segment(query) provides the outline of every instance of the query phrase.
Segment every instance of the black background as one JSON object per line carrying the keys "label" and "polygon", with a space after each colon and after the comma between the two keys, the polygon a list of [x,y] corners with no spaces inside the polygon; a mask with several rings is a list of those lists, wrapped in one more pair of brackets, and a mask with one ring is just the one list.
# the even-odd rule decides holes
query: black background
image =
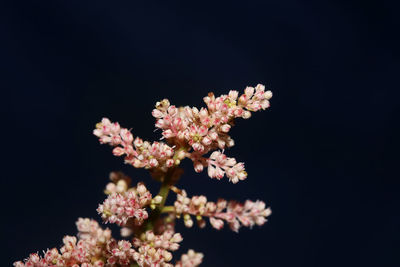
{"label": "black background", "polygon": [[185,161],[185,175],[179,185],[192,194],[206,194],[211,201],[223,196],[228,199],[262,199],[272,207],[273,213],[268,223],[260,228],[242,229],[238,235],[226,229],[218,232],[213,229],[187,229],[179,222],[178,229],[184,236],[182,252],[190,248],[206,253],[203,266],[400,266],[400,236],[398,155],[399,141],[399,11],[391,1],[307,1],[279,0],[273,1],[214,2],[186,1],[181,3],[120,1],[10,1],[1,5],[2,131],[4,135],[2,142],[1,215],[2,265],[7,266],[33,252],[60,245],[64,234],[76,235],[74,223],[78,217],[91,217],[101,221],[95,210],[105,197],[102,193],[110,170],[123,170],[136,180],[144,180],[155,193],[158,187],[145,171],[124,165],[121,159],[113,156],[109,147],[100,145],[92,133],[95,124],[105,115],[132,130],[133,134],[152,140],[159,139],[159,132],[153,133],[155,123],[150,113],[156,101],[166,97],[175,105],[203,106],[202,97],[212,90],[219,95],[232,89],[243,90],[245,86],[263,83],[275,93],[269,110],[257,113],[249,120],[239,121],[231,131],[237,145],[226,153],[245,162],[249,179],[234,185],[225,180],[211,180],[205,173],[195,174],[190,163]]}

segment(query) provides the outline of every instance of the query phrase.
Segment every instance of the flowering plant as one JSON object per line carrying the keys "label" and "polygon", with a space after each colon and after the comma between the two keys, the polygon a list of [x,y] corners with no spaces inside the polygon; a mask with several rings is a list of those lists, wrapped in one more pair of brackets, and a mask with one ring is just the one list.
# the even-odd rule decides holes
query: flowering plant
{"label": "flowering plant", "polygon": [[[162,138],[165,142],[149,142],[133,136],[131,131],[106,118],[97,124],[93,134],[98,137],[101,144],[108,144],[113,147],[113,155],[123,156],[126,163],[138,168],[148,169],[153,178],[162,184],[159,193],[153,196],[141,181],[132,187],[132,179],[120,172],[112,172],[105,190],[107,197],[97,210],[105,223],[114,223],[121,226],[121,236],[126,238],[131,237],[130,241],[113,239],[110,229],[102,229],[95,220],[79,218],[76,224],[78,231],[77,236],[65,236],[63,240],[64,246],[59,249],[54,248],[46,251],[42,257],[35,253],[31,254],[24,262],[20,261],[14,263],[15,267],[30,266],[80,266],[84,267],[95,266],[172,266],[172,252],[179,249],[182,238],[181,234],[175,232],[175,221],[182,219],[186,227],[192,227],[195,219],[199,227],[205,227],[207,217],[213,229],[222,229],[225,223],[236,233],[241,226],[248,227],[264,224],[271,212],[264,202],[247,200],[243,203],[219,199],[215,202],[209,201],[204,195],[189,197],[184,189],[180,189],[175,186],[183,171],[179,166],[183,159],[188,158],[193,162],[194,170],[199,173],[206,167],[209,177],[219,180],[226,176],[232,184],[248,178],[243,164],[224,154],[225,149],[234,146],[234,141],[228,134],[236,118],[249,118],[253,112],[269,108],[269,100],[272,96],[271,91],[265,91],[265,87],[259,84],[255,88],[247,87],[241,95],[236,90],[216,98],[212,92],[203,98],[207,106],[200,109],[193,107],[175,107],[167,99],[157,102],[152,114],[156,119],[155,127],[162,130]],[[202,262],[203,254],[190,250],[174,264],[183,267],[198,266]],[[165,206],[170,190],[177,195],[173,206]]]}

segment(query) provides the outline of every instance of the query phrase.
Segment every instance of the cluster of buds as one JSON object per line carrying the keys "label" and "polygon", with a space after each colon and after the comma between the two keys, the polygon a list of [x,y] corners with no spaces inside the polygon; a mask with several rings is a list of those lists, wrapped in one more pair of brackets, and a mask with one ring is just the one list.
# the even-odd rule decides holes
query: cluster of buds
{"label": "cluster of buds", "polygon": [[251,111],[256,111],[269,108],[269,100],[272,96],[271,91],[265,91],[265,87],[260,84],[255,87],[247,87],[244,93],[239,97],[238,91],[230,91],[228,95],[223,95],[216,97],[211,93],[203,99],[208,108],[200,108],[186,106],[178,108],[170,104],[169,100],[165,99],[157,103],[152,115],[156,118],[156,127],[161,129],[163,137],[170,143],[177,147],[192,148],[187,151],[186,157],[190,158],[194,164],[194,168],[196,172],[201,172],[204,167],[208,167],[208,173],[211,178],[216,178],[221,179],[225,173],[231,182],[235,183],[247,177],[243,163],[236,163],[236,159],[228,158],[220,152],[214,153],[208,159],[202,156],[213,150],[228,148],[234,146],[234,141],[228,134],[233,124],[233,120],[238,117],[248,119],[251,115]]}
{"label": "cluster of buds", "polygon": [[113,240],[107,244],[108,249],[111,253],[111,257],[108,258],[107,263],[115,266],[116,265],[129,266],[130,263],[134,262],[134,256],[137,252],[132,248],[132,244],[128,241],[124,240],[117,241]]}
{"label": "cluster of buds", "polygon": [[171,251],[175,251],[179,249],[179,244],[183,239],[180,233],[176,233],[172,230],[168,230],[164,231],[161,235],[157,235],[151,230],[147,231],[146,231],[142,238],[143,239],[138,238],[134,238],[133,243],[135,247],[137,247],[142,246],[147,244],[155,248],[162,248]]}
{"label": "cluster of buds", "polygon": [[208,174],[211,178],[215,178],[220,179],[226,174],[226,175],[232,183],[236,183],[240,180],[243,180],[247,178],[247,173],[244,168],[244,163],[236,163],[236,160],[234,158],[230,158],[225,155],[219,151],[214,151],[210,156],[208,162]]}
{"label": "cluster of buds", "polygon": [[96,129],[92,132],[99,138],[100,143],[104,144],[108,144],[115,147],[112,152],[116,156],[121,156],[125,155],[125,162],[132,165],[137,168],[145,168],[147,169],[159,167],[163,169],[167,169],[175,164],[172,158],[174,154],[174,150],[166,144],[161,142],[154,142],[152,143],[145,141],[138,137],[134,138],[132,134],[128,129],[120,127],[119,123],[112,123],[108,118],[103,118],[101,122],[96,125]]}
{"label": "cluster of buds", "polygon": [[85,240],[85,241],[94,245],[105,245],[111,238],[111,230],[107,228],[106,229],[102,229],[99,225],[97,221],[87,218],[78,218],[78,220],[76,224],[78,231],[78,236],[80,240]]}
{"label": "cluster of buds", "polygon": [[152,266],[170,267],[174,266],[168,262],[172,260],[172,255],[169,251],[159,248],[157,249],[149,245],[144,245],[140,247],[139,248],[137,254],[136,252],[134,258],[137,263],[141,266],[149,267]]}
{"label": "cluster of buds", "polygon": [[148,214],[145,207],[152,203],[152,196],[143,183],[138,183],[137,186],[121,193],[113,193],[101,204],[99,206],[97,210],[98,212],[106,223],[115,223],[121,226],[125,225],[130,218],[134,218],[135,223],[138,225],[142,224],[144,220],[148,219]]}
{"label": "cluster of buds", "polygon": [[[161,235],[156,235],[153,231],[149,230],[142,234],[142,238],[134,238],[133,243],[134,246],[139,248],[135,260],[140,264],[147,266],[150,261],[160,265],[153,265],[156,266],[174,266],[168,263],[172,258],[172,253],[169,251],[175,251],[179,249],[179,243],[183,240],[182,236],[178,233],[176,233],[172,230],[168,230],[164,231]],[[196,264],[191,266],[197,266]]]}
{"label": "cluster of buds", "polygon": [[179,216],[183,215],[184,222],[187,227],[191,227],[193,224],[193,220],[191,219],[191,215],[197,216],[196,217],[199,227],[205,227],[205,222],[203,217],[209,217],[210,224],[216,229],[222,229],[225,220],[233,231],[237,232],[241,226],[250,227],[257,225],[261,226],[268,220],[266,219],[271,213],[271,209],[266,207],[264,201],[255,201],[255,202],[248,200],[243,204],[235,201],[227,201],[223,199],[219,199],[216,203],[208,201],[205,196],[194,196],[191,198],[187,197],[187,194],[185,190],[181,190],[177,195],[177,199],[174,203],[174,211],[178,217]]}
{"label": "cluster of buds", "polygon": [[189,267],[196,266],[200,265],[204,256],[202,253],[198,253],[191,249],[187,252],[187,253],[182,255],[181,258],[181,260],[176,263],[175,267]]}
{"label": "cluster of buds", "polygon": [[130,188],[132,179],[128,176],[121,172],[111,172],[109,176],[110,182],[106,186],[104,192],[107,196],[108,195],[115,193],[123,193],[127,191]]}
{"label": "cluster of buds", "polygon": [[61,266],[59,267],[67,266],[98,267],[105,266],[104,258],[109,258],[110,253],[107,249],[107,245],[112,239],[110,229],[101,229],[96,221],[88,219],[79,218],[76,224],[79,232],[78,234],[78,238],[74,236],[65,236],[63,239],[63,245],[60,250],[53,248],[44,253],[44,257],[40,257],[37,253],[32,254],[23,262],[19,261],[14,263],[14,266],[19,267],[28,267]]}
{"label": "cluster of buds", "polygon": [[[259,84],[254,88],[248,86],[240,97],[238,91],[230,91],[228,95],[222,95],[216,98],[212,92],[203,99],[208,108],[184,107],[178,107],[171,105],[168,99],[157,102],[152,114],[156,119],[155,127],[162,130],[162,139],[166,139],[171,146],[161,142],[146,142],[136,136],[135,140],[129,129],[121,128],[117,122],[113,123],[108,118],[103,118],[101,122],[97,124],[94,133],[99,139],[102,144],[106,143],[114,146],[113,153],[117,156],[125,155],[125,162],[139,168],[158,168],[165,171],[169,168],[180,164],[182,159],[188,158],[193,161],[195,172],[201,172],[207,166],[208,174],[211,178],[221,179],[225,174],[233,184],[245,179],[247,175],[243,163],[237,163],[235,159],[227,157],[221,152],[215,150],[228,148],[234,146],[234,141],[228,134],[234,123],[234,118],[249,118],[252,112],[258,111],[269,107],[269,100],[272,96],[271,91],[266,91],[263,85]],[[215,151],[208,158],[204,156],[211,151]]]}

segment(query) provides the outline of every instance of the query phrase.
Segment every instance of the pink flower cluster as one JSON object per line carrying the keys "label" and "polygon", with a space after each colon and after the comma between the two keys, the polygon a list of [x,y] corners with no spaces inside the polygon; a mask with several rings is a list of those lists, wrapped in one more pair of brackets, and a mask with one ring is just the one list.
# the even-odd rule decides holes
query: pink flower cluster
{"label": "pink flower cluster", "polygon": [[168,251],[176,251],[179,247],[179,243],[183,240],[182,236],[178,233],[176,233],[172,230],[168,230],[164,231],[161,235],[155,235],[151,230],[146,232],[142,240],[138,238],[134,238],[133,243],[135,247],[139,247],[140,256],[135,258],[139,265],[143,264],[145,266],[149,265],[149,260],[153,263],[159,264],[166,267],[172,265],[167,263],[172,260],[172,254]]}
{"label": "pink flower cluster", "polygon": [[[208,108],[192,108],[188,106],[178,108],[173,105],[166,99],[158,102],[152,114],[157,120],[155,126],[162,129],[162,135],[172,144],[176,146],[185,148],[188,153],[184,154],[194,162],[194,168],[196,172],[201,172],[204,167],[208,167],[208,173],[211,178],[216,178],[221,179],[226,173],[231,182],[235,183],[246,178],[247,174],[244,170],[244,163],[238,163],[232,158],[228,158],[220,152],[211,154],[209,159],[202,156],[215,149],[223,149],[234,146],[234,142],[228,134],[233,124],[234,119],[239,117],[247,119],[251,116],[250,111],[257,111],[261,109],[265,109],[269,107],[269,100],[272,96],[271,91],[265,91],[265,87],[260,84],[255,87],[247,87],[244,94],[239,97],[238,91],[230,91],[228,95],[222,95],[216,98],[211,92],[204,100]],[[192,154],[187,148],[188,146],[192,148]]]}
{"label": "pink flower cluster", "polygon": [[[101,229],[96,221],[88,219],[79,218],[76,224],[79,231],[78,236],[79,240],[73,236],[65,236],[63,240],[64,245],[59,251],[55,248],[48,250],[42,257],[35,253],[31,254],[24,262],[20,261],[14,263],[14,267],[104,267],[102,266],[115,267],[119,266],[126,267],[137,264],[141,267],[171,267],[175,265],[169,263],[172,259],[172,255],[170,251],[174,251],[179,248],[179,244],[183,239],[181,235],[171,230],[167,230],[163,233],[159,235],[155,235],[152,231],[147,231],[143,240],[135,238],[133,244],[131,242],[124,240],[117,241],[111,237],[111,231]],[[189,251],[187,256],[182,256],[181,261],[178,261],[176,266],[196,267],[202,262],[202,254]]]}
{"label": "pink flower cluster", "polygon": [[243,180],[247,178],[247,173],[244,168],[244,163],[236,163],[236,160],[234,158],[230,158],[218,151],[214,151],[210,156],[208,162],[208,174],[211,178],[215,178],[220,179],[226,174],[226,175],[232,183],[236,183],[240,180]]}
{"label": "pink flower cluster", "polygon": [[200,227],[205,227],[205,222],[202,218],[203,216],[208,217],[211,224],[215,229],[222,229],[225,220],[233,231],[237,232],[241,226],[250,227],[254,226],[255,224],[261,226],[268,220],[266,219],[271,213],[271,209],[266,207],[264,201],[255,201],[255,202],[248,200],[243,204],[235,201],[227,201],[223,199],[219,199],[216,203],[208,201],[205,196],[193,196],[192,198],[188,198],[184,189],[177,195],[177,199],[174,204],[175,212],[179,217],[182,213],[186,227],[191,227],[193,224],[190,214],[196,216]]}
{"label": "pink flower cluster", "polygon": [[[271,213],[271,209],[266,207],[264,202],[248,200],[242,203],[220,199],[216,202],[209,201],[202,195],[189,198],[185,191],[174,187],[183,171],[178,165],[187,157],[192,161],[196,172],[201,172],[206,168],[209,176],[218,180],[226,176],[232,184],[248,178],[244,164],[226,156],[224,150],[234,145],[234,141],[228,134],[236,118],[249,118],[253,112],[268,108],[272,93],[259,84],[255,88],[247,87],[241,95],[236,91],[231,91],[226,95],[216,97],[211,92],[203,99],[207,107],[198,108],[189,106],[179,107],[171,105],[168,99],[157,102],[152,114],[156,119],[155,127],[162,130],[162,137],[166,142],[149,142],[133,136],[130,130],[120,127],[119,123],[103,118],[93,132],[99,139],[100,143],[112,145],[114,156],[123,156],[126,163],[138,168],[149,169],[153,178],[162,183],[159,193],[154,198],[144,184],[139,182],[135,187],[131,187],[132,179],[120,172],[112,172],[104,192],[108,197],[96,208],[105,223],[115,223],[121,227],[121,236],[126,237],[133,235],[131,242],[127,240],[114,240],[109,229],[102,229],[95,220],[79,218],[76,223],[79,233],[75,236],[64,236],[63,241],[64,245],[58,250],[54,248],[46,251],[43,257],[35,253],[25,260],[13,263],[17,267],[43,267],[47,266],[70,267],[115,267],[119,266],[162,267],[172,267],[172,252],[178,250],[183,239],[181,234],[175,232],[175,220],[183,216],[185,226],[192,227],[194,223],[192,219],[194,215],[199,227],[205,227],[207,216],[213,228],[220,229],[227,223],[232,230],[237,232],[241,226],[250,227],[264,224]],[[203,254],[190,250],[176,262],[175,267],[194,267],[200,265],[203,259]],[[173,206],[165,206],[170,189],[178,195]]]}
{"label": "pink flower cluster", "polygon": [[134,262],[135,253],[138,253],[132,248],[132,244],[129,241],[123,240],[117,242],[116,240],[113,240],[107,244],[108,250],[111,254],[107,261],[108,264],[120,266],[120,265],[125,266],[129,266],[130,263]]}
{"label": "pink flower cluster", "polygon": [[136,224],[138,225],[142,224],[144,220],[148,219],[148,213],[144,207],[150,204],[152,199],[152,196],[143,183],[138,183],[136,188],[132,188],[128,191],[119,193],[113,193],[101,204],[99,206],[97,210],[98,212],[106,223],[115,223],[121,226],[125,225],[130,218],[134,218]]}
{"label": "pink flower cluster", "polygon": [[[125,155],[125,162],[139,168],[160,168],[165,171],[172,166],[179,165],[181,160],[188,158],[193,161],[195,172],[201,172],[207,166],[208,174],[211,178],[221,179],[225,174],[233,184],[245,179],[247,175],[243,163],[237,163],[234,158],[229,158],[217,149],[223,150],[234,145],[234,141],[228,134],[236,118],[249,118],[252,112],[263,110],[269,107],[269,100],[272,96],[271,91],[266,91],[263,85],[259,84],[254,88],[248,86],[240,96],[238,91],[231,90],[228,95],[222,95],[216,98],[212,92],[203,99],[208,108],[184,107],[178,107],[171,105],[168,99],[157,102],[152,114],[156,119],[155,127],[162,130],[162,135],[172,147],[162,142],[149,143],[137,137],[135,141],[129,130],[120,127],[119,123],[112,123],[108,118],[103,118],[102,122],[97,124],[94,134],[98,137],[101,143],[107,143],[115,147],[113,151],[114,155],[119,156]],[[204,156],[211,151],[215,151],[208,158]]]}
{"label": "pink flower cluster", "polygon": [[108,178],[112,181],[106,185],[105,194],[109,195],[115,193],[123,193],[127,191],[131,184],[131,178],[121,172],[111,172]]}
{"label": "pink flower cluster", "polygon": [[146,244],[150,244],[155,248],[161,248],[172,251],[175,251],[179,249],[179,244],[183,239],[180,233],[175,233],[172,229],[164,231],[161,235],[158,235],[154,234],[154,232],[150,230],[145,233],[143,240],[142,240],[138,238],[134,238],[133,242],[136,247],[142,246]]}
{"label": "pink flower cluster", "polygon": [[138,137],[134,138],[131,132],[127,129],[120,127],[119,123],[112,123],[108,118],[103,118],[101,122],[96,125],[96,129],[92,132],[99,138],[100,143],[105,144],[109,144],[116,147],[112,150],[115,156],[120,156],[125,155],[125,162],[132,165],[137,168],[152,168],[159,167],[165,169],[174,165],[172,157],[174,153],[174,150],[166,144],[161,142],[154,142],[152,143],[145,141]]}
{"label": "pink flower cluster", "polygon": [[14,267],[27,267],[68,266],[79,267],[77,266],[88,267],[100,267],[105,266],[103,259],[109,256],[109,253],[106,248],[108,243],[111,239],[111,231],[108,229],[104,230],[99,227],[98,223],[92,220],[79,218],[76,224],[79,231],[78,235],[79,241],[73,236],[65,236],[63,239],[64,246],[59,251],[55,248],[49,250],[45,253],[43,258],[36,253],[31,254],[24,262],[19,261],[14,263]]}

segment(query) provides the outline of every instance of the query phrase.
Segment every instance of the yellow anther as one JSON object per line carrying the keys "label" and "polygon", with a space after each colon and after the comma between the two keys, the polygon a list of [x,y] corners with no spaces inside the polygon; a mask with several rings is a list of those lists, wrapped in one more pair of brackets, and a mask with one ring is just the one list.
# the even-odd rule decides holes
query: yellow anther
{"label": "yellow anther", "polygon": [[198,134],[194,134],[192,138],[194,140],[192,141],[198,142],[202,140],[202,137]]}

